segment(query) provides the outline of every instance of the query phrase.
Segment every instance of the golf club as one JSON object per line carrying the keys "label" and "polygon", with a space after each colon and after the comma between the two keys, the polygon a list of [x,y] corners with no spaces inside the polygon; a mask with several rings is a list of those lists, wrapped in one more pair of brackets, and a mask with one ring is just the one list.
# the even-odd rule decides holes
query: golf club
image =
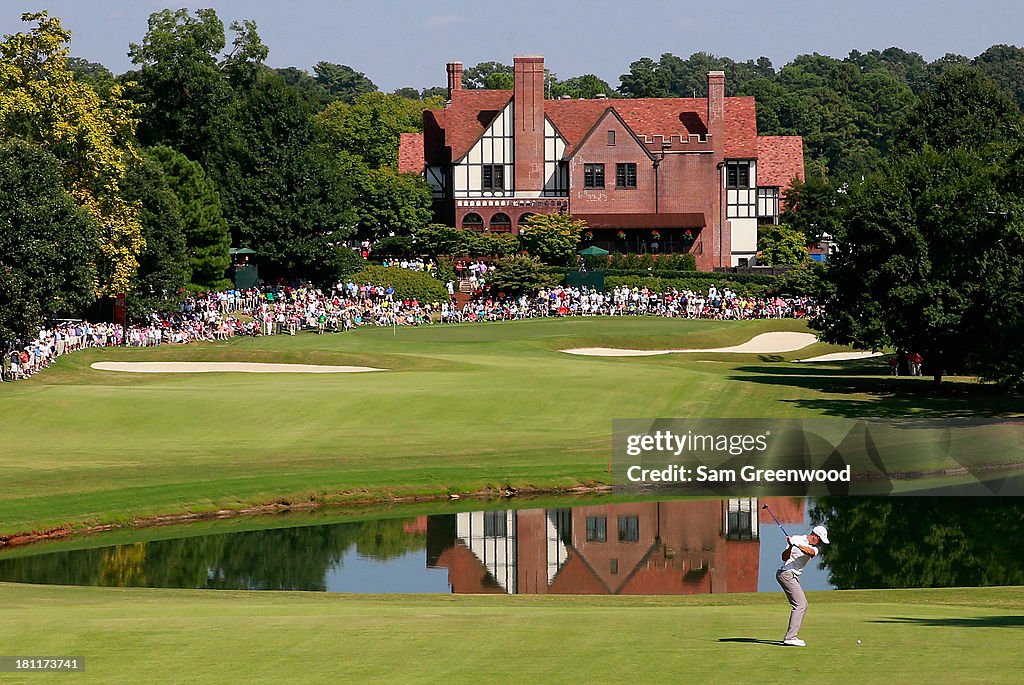
{"label": "golf club", "polygon": [[771,516],[780,529],[787,538],[789,537],[788,533],[771,510],[767,504],[763,504],[762,508],[768,511]]}

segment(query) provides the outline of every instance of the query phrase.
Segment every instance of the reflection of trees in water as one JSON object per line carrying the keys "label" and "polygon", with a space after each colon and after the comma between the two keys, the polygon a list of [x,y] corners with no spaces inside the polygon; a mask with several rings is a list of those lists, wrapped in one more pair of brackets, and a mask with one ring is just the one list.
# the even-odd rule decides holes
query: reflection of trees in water
{"label": "reflection of trees in water", "polygon": [[1024,558],[1017,554],[1024,544],[1024,504],[1010,498],[917,497],[863,498],[827,497],[817,500],[810,513],[813,522],[827,524],[833,544],[823,546],[821,565],[829,570],[831,582],[839,589],[1015,585],[1024,584]]}
{"label": "reflection of trees in water", "polygon": [[390,519],[331,525],[265,530],[184,538],[0,560],[0,579],[13,582],[36,582],[87,585],[171,587],[234,589],[286,589],[324,591],[327,570],[340,564],[344,554],[354,545],[360,555],[383,561],[425,548],[425,535],[404,532],[406,520]]}

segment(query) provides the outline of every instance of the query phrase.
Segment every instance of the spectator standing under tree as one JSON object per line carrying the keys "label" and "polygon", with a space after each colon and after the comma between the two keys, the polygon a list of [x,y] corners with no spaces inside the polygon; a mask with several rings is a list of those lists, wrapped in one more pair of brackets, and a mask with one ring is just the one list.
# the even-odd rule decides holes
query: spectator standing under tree
{"label": "spectator standing under tree", "polygon": [[917,352],[913,352],[907,357],[910,367],[910,375],[915,376],[921,376],[921,367],[923,359],[921,355]]}

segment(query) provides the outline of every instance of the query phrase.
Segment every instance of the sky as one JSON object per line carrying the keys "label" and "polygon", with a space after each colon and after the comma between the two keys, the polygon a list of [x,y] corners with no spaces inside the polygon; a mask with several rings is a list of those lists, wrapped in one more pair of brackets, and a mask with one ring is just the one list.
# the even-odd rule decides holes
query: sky
{"label": "sky", "polygon": [[695,3],[678,0],[597,0],[564,2],[559,0],[510,0],[495,3],[461,0],[408,1],[388,0],[58,0],[4,0],[0,5],[0,34],[22,31],[21,12],[48,9],[73,33],[71,54],[104,64],[116,74],[132,68],[127,53],[129,43],[142,41],[149,13],[168,7],[213,7],[226,25],[237,19],[254,19],[270,52],[267,64],[276,67],[296,66],[307,70],[320,60],[347,65],[366,74],[382,91],[445,85],[445,63],[460,60],[467,68],[483,61],[510,63],[515,54],[543,54],[546,67],[562,79],[593,72],[615,88],[632,61],[669,52],[683,58],[699,50],[741,61],[767,56],[778,70],[798,55],[816,52],[842,58],[855,48],[862,52],[894,46],[921,53],[928,62],[951,52],[974,57],[993,44],[1021,44],[1024,9],[1022,0],[774,0],[739,0]]}

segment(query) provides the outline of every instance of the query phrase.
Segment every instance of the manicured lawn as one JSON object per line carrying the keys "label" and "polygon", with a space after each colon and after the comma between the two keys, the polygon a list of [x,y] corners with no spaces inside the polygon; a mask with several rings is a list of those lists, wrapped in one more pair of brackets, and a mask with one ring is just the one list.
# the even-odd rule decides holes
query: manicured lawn
{"label": "manicured lawn", "polygon": [[[789,683],[795,678],[822,683],[1019,683],[1022,588],[810,592],[810,609],[801,635],[810,645],[802,650],[757,641],[780,640],[789,609],[781,594],[692,596],[688,597],[428,596],[361,597],[302,593],[76,588],[0,584],[0,640],[5,655],[84,656],[86,672],[63,677],[74,682],[119,683],[153,682],[252,683],[311,682],[568,683],[674,682]],[[42,675],[5,676],[4,682],[37,682]]]}
{"label": "manicured lawn", "polygon": [[[823,344],[785,355],[676,355],[640,358],[587,358],[561,354],[558,349],[583,346],[702,347],[736,344],[768,330],[807,330],[797,321],[730,322],[596,318],[438,327],[360,330],[352,334],[283,336],[148,350],[92,350],[65,357],[32,381],[0,385],[0,534],[58,525],[126,521],[133,517],[235,508],[275,501],[335,501],[408,494],[437,494],[505,486],[546,488],[608,482],[611,420],[620,417],[786,417],[926,414],[930,416],[998,415],[1017,410],[1018,400],[990,393],[972,383],[952,384],[949,394],[928,395],[926,379],[886,379],[884,363],[877,360],[839,365],[796,365],[786,360],[835,350]],[[95,371],[88,366],[98,360],[221,360],[356,364],[392,369],[385,373],[324,375],[203,374],[129,374]]]}

